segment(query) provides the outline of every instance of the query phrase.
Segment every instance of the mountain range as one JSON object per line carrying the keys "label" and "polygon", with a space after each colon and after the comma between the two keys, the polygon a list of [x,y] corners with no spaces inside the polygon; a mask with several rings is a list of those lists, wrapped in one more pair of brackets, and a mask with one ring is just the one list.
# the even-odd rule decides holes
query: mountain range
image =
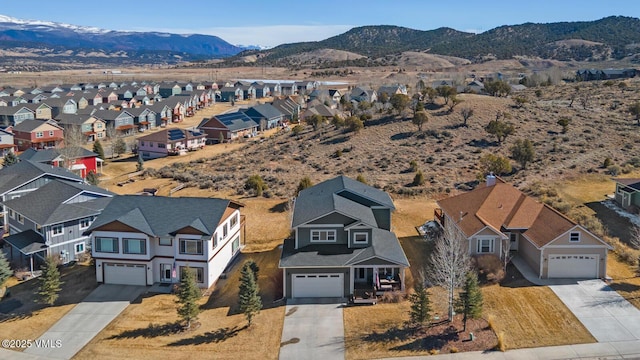
{"label": "mountain range", "polygon": [[587,61],[620,59],[631,56],[637,59],[640,55],[640,18],[613,16],[594,21],[550,23],[546,24],[528,23],[517,25],[502,26],[477,34],[446,28],[425,31],[387,25],[356,27],[344,33],[321,41],[286,44],[265,50],[252,46],[242,47],[231,44],[216,36],[194,34],[184,35],[156,32],[135,32],[110,30],[44,21],[22,20],[0,15],[0,55],[6,70],[45,70],[49,68],[79,67],[94,64],[172,64],[188,61],[204,64],[206,60],[226,58],[224,62],[215,66],[258,63],[279,66],[304,66],[310,64],[300,64],[299,56],[325,49],[348,51],[347,59],[329,62],[330,66],[368,66],[386,63],[385,58],[409,51],[462,58],[475,62],[491,59],[508,59],[519,56],[566,61]]}

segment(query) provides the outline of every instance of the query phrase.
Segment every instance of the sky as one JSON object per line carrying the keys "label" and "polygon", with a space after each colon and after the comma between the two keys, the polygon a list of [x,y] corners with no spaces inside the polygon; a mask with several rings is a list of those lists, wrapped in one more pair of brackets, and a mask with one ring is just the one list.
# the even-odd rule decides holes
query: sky
{"label": "sky", "polygon": [[475,0],[438,1],[426,0],[371,0],[365,1],[337,0],[300,0],[296,1],[270,0],[219,1],[115,0],[99,3],[76,0],[53,1],[49,0],[31,0],[25,3],[18,1],[8,1],[0,6],[0,14],[21,19],[49,21],[114,30],[143,31],[156,31],[183,34],[200,34],[215,35],[235,45],[256,45],[271,47],[285,43],[322,40],[345,32],[354,27],[368,25],[395,25],[421,30],[431,30],[447,26],[462,31],[480,33],[502,25],[515,25],[527,22],[542,23],[569,21],[590,21],[613,15],[627,16],[640,18],[640,0]]}

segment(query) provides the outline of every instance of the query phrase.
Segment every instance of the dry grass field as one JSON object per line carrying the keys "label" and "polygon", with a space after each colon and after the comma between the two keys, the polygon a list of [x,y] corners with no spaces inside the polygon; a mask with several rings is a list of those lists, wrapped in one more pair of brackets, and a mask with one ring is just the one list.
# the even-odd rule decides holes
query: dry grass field
{"label": "dry grass field", "polygon": [[[257,253],[242,253],[229,277],[218,281],[213,292],[202,297],[200,305],[202,311],[193,329],[181,332],[176,324],[179,318],[176,313],[175,295],[161,294],[148,294],[141,297],[102,331],[73,358],[76,359],[146,359],[166,357],[169,351],[172,359],[195,359],[204,358],[227,359],[277,359],[281,340],[281,330],[284,319],[284,308],[279,300],[282,296],[281,283],[282,276],[277,267],[279,249]],[[247,259],[253,259],[260,267],[259,284],[263,301],[263,309],[256,317],[252,326],[248,329],[244,316],[237,311],[237,302],[240,268]]]}
{"label": "dry grass field", "polygon": [[71,267],[63,268],[61,272],[61,279],[64,283],[59,297],[54,306],[46,306],[36,303],[36,295],[39,284],[37,279],[17,282],[14,278],[7,283],[11,295],[0,303],[0,338],[5,339],[16,338],[18,334],[20,339],[36,339],[53,325],[93,290],[97,287],[95,276],[95,270],[93,266],[77,264]]}

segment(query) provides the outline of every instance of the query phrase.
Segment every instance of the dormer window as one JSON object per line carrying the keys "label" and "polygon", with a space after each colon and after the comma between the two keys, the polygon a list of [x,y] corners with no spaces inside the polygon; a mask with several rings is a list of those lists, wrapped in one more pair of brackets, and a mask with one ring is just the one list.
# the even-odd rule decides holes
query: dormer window
{"label": "dormer window", "polygon": [[354,232],[354,236],[353,241],[354,244],[368,244],[368,233],[366,232]]}
{"label": "dormer window", "polygon": [[570,242],[579,242],[580,240],[580,233],[578,232],[573,232],[571,233],[570,234]]}

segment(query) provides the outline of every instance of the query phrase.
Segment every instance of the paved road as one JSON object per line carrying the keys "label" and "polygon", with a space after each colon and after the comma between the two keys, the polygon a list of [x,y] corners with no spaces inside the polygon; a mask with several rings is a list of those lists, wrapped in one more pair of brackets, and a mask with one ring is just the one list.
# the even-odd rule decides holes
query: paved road
{"label": "paved road", "polygon": [[557,285],[549,286],[552,290],[599,342],[607,342],[640,340],[640,311],[601,280],[582,280],[572,285]]}
{"label": "paved road", "polygon": [[127,306],[148,288],[141,286],[134,286],[102,284],[82,301],[73,308],[38,339],[42,341],[50,340],[54,344],[59,340],[60,347],[55,346],[37,347],[33,346],[25,350],[23,353],[49,359],[70,359],[79,351],[105,327],[121,313]]}
{"label": "paved road", "polygon": [[286,307],[279,360],[297,360],[301,359],[310,360],[314,359],[329,360],[341,360],[345,358],[343,314],[344,303],[322,304],[306,304],[289,300]]}

